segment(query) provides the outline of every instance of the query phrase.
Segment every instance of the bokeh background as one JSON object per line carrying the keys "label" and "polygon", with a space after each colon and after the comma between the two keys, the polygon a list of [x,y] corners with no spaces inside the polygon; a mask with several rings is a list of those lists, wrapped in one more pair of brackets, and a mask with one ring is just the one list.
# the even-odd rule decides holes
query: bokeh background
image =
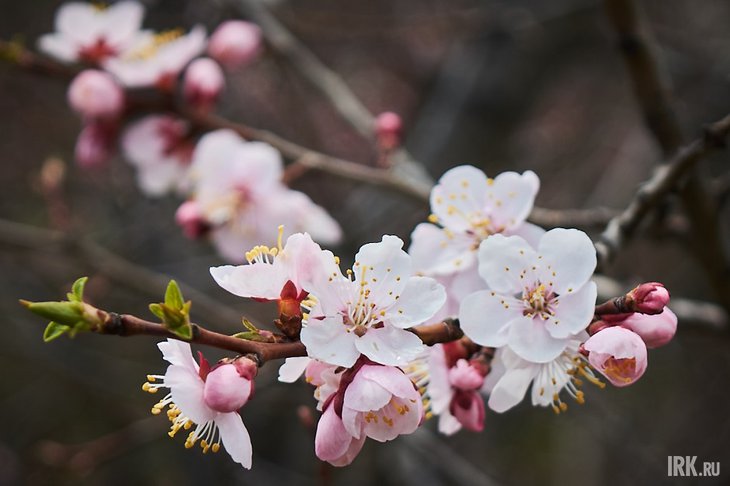
{"label": "bokeh background", "polygon": [[[262,369],[255,398],[242,412],[254,444],[254,468],[246,473],[222,454],[205,456],[166,437],[167,420],[148,414],[156,398],[140,391],[145,374],[165,369],[152,339],[85,336],[44,345],[41,339],[44,323],[21,309],[16,299],[51,300],[60,298],[76,277],[89,274],[88,298],[108,310],[147,315],[146,305],[162,295],[143,278],[120,281],[97,269],[115,262],[107,255],[78,252],[78,247],[15,234],[4,226],[0,231],[0,418],[0,484],[355,484],[509,484],[687,484],[687,480],[667,478],[667,455],[697,455],[699,461],[721,461],[721,478],[697,480],[698,484],[727,484],[730,465],[730,337],[684,322],[671,345],[651,353],[649,369],[642,380],[628,389],[587,389],[587,403],[560,415],[524,404],[504,415],[488,413],[484,433],[440,437],[432,423],[416,434],[382,445],[369,441],[353,466],[340,470],[325,468],[314,458],[312,427],[301,420],[299,406],[313,407],[312,390],[304,382],[287,386],[275,383],[276,363]],[[470,162],[492,175],[506,169],[537,171],[543,184],[536,203],[547,208],[624,207],[640,182],[649,176],[661,153],[644,126],[600,0],[369,0],[300,0],[268,3],[277,16],[329,66],[336,70],[372,112],[396,111],[405,118],[406,146],[435,179],[451,166]],[[271,308],[252,307],[215,286],[207,267],[223,263],[209,244],[185,239],[172,220],[177,198],[149,199],[139,194],[130,166],[119,157],[103,170],[83,171],[73,164],[73,145],[81,123],[66,106],[64,82],[35,76],[0,63],[0,218],[49,229],[56,223],[59,204],[68,208],[72,234],[92,241],[130,261],[193,286],[230,310],[265,319]],[[639,2],[659,47],[659,56],[672,79],[675,108],[687,134],[699,134],[701,126],[730,112],[730,4],[726,0]],[[231,78],[219,111],[227,117],[273,131],[306,146],[371,165],[376,161],[372,141],[362,139],[292,67],[269,51],[258,62]],[[346,240],[336,251],[346,264],[359,246],[389,232],[407,240],[414,225],[425,218],[429,208],[406,197],[319,173],[308,173],[294,184],[328,209],[345,228]],[[627,247],[608,273],[628,285],[639,280],[662,280],[676,296],[710,300],[713,294],[702,271],[679,237],[648,229]],[[236,13],[222,2],[148,0],[147,26],[160,29],[204,23],[209,29]],[[20,37],[31,46],[39,35],[51,30],[58,1],[0,1],[0,38]],[[60,159],[65,169],[60,190],[49,194],[40,182],[42,169],[49,158]],[[714,178],[728,172],[728,155],[723,152],[698,166],[703,177]],[[220,331],[236,332],[236,321],[222,322],[195,309],[194,319]],[[730,212],[726,204],[720,222],[726,242]]]}

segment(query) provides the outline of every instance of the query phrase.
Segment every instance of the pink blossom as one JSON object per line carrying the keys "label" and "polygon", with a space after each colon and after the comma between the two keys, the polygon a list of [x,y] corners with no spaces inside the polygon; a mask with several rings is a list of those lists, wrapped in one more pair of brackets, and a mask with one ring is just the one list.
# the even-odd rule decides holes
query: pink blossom
{"label": "pink blossom", "polygon": [[325,243],[336,243],[341,237],[341,229],[325,210],[315,204],[305,194],[291,190],[282,184],[283,163],[280,153],[268,144],[257,142],[246,142],[231,130],[218,130],[207,134],[201,138],[194,153],[191,174],[192,191],[205,219],[212,225],[211,238],[221,254],[231,262],[238,263],[245,261],[245,252],[254,247],[263,245],[274,246],[279,225],[284,227],[284,236],[299,232],[309,233],[313,240]]}
{"label": "pink blossom", "polygon": [[446,297],[443,287],[431,278],[413,276],[410,257],[402,249],[403,242],[396,236],[384,235],[381,242],[363,245],[356,256],[353,267],[346,277],[337,269],[331,273],[316,273],[308,290],[317,298],[307,317],[301,333],[301,341],[306,347],[309,356],[334,365],[352,367],[362,353],[375,362],[391,366],[404,365],[418,356],[425,348],[419,337],[405,329],[424,322],[432,317],[442,306]]}
{"label": "pink blossom", "polygon": [[150,196],[160,196],[174,190],[180,190],[185,187],[193,145],[189,138],[189,124],[181,119],[166,115],[149,115],[129,125],[122,137],[122,147],[125,157],[137,169],[137,180],[143,192]]}
{"label": "pink blossom", "polygon": [[480,432],[484,429],[485,411],[484,401],[479,391],[472,390],[466,391],[458,389],[454,395],[450,404],[450,412],[463,427],[474,432]]}
{"label": "pink blossom", "polygon": [[466,270],[474,266],[477,258],[477,250],[481,242],[493,234],[520,235],[531,243],[539,239],[544,231],[536,226],[525,222],[532,208],[539,185],[539,179],[531,170],[520,174],[513,172],[504,172],[493,179],[489,178],[480,170],[471,166],[459,166],[447,171],[432,190],[430,198],[432,214],[429,218],[429,223],[421,223],[413,231],[409,250],[417,270],[426,275],[448,275]]}
{"label": "pink blossom", "polygon": [[647,349],[642,339],[636,333],[621,327],[610,327],[599,332],[589,338],[584,345],[584,349],[589,352],[588,359],[592,367],[605,376],[614,386],[621,387],[632,384],[642,376],[647,366]]}
{"label": "pink blossom", "polygon": [[78,136],[75,148],[75,160],[80,167],[87,168],[92,168],[102,166],[109,160],[113,153],[116,144],[117,130],[117,124],[100,121],[95,121],[84,126]]}
{"label": "pink blossom", "polygon": [[400,140],[402,129],[402,121],[399,115],[393,112],[384,112],[377,116],[375,122],[375,132],[379,146],[385,150],[392,150],[400,144]]}
{"label": "pink blossom", "polygon": [[651,315],[661,313],[670,300],[670,296],[668,291],[663,284],[654,282],[640,284],[630,292],[627,297],[633,300],[633,304],[637,312]]}
{"label": "pink blossom", "polygon": [[637,313],[632,314],[621,322],[620,326],[634,332],[640,336],[648,348],[657,348],[665,345],[674,337],[677,327],[677,316],[666,306],[661,314],[649,315]]}
{"label": "pink blossom", "polygon": [[423,411],[423,407],[420,395],[406,375],[398,368],[371,364],[361,359],[356,366],[344,372],[339,388],[324,406],[324,412],[318,424],[315,442],[315,450],[318,457],[337,466],[343,466],[351,463],[361,448],[366,437],[382,442],[391,441],[399,435],[413,433],[420,424]]}
{"label": "pink blossom", "polygon": [[191,429],[185,443],[185,448],[192,448],[198,441],[203,452],[217,452],[222,444],[233,460],[247,469],[251,468],[252,450],[249,434],[237,410],[247,402],[253,392],[253,380],[257,366],[246,358],[239,358],[232,363],[226,362],[212,369],[202,355],[200,365],[192,358],[190,344],[169,339],[158,344],[165,360],[170,363],[164,376],[150,374],[142,389],[154,394],[160,389],[166,388],[171,391],[152,408],[153,414],[159,414],[168,406],[167,415],[172,424],[169,434],[172,438],[182,429]]}
{"label": "pink blossom", "polygon": [[67,96],[70,107],[87,119],[113,119],[118,117],[124,109],[124,92],[111,75],[102,71],[89,69],[83,71],[74,78],[69,87]]}
{"label": "pink blossom", "polygon": [[196,239],[208,233],[210,229],[210,225],[206,222],[198,205],[195,201],[186,201],[177,208],[175,215],[176,223],[183,228],[183,232],[189,239]]}
{"label": "pink blossom", "polygon": [[178,75],[190,61],[203,52],[207,43],[205,29],[201,26],[196,26],[187,35],[178,30],[161,33],[141,39],[123,53],[120,57],[111,59],[103,66],[111,73],[125,86],[132,88],[155,87],[164,91],[172,91]]}
{"label": "pink blossom", "polygon": [[594,314],[596,295],[596,284],[590,280],[596,266],[596,255],[592,240],[582,231],[557,228],[543,234],[536,249],[519,236],[493,235],[482,242],[479,249],[479,272],[490,290],[484,290],[473,293],[462,300],[459,318],[464,333],[475,342],[483,346],[500,347],[507,345],[522,358],[535,363],[548,363],[562,354],[571,339],[589,325]]}
{"label": "pink blossom", "polygon": [[203,110],[210,110],[218,98],[225,85],[225,79],[222,71],[220,67],[216,62],[209,58],[200,58],[191,62],[185,71],[183,91],[185,97],[188,103]]}
{"label": "pink blossom", "polygon": [[262,41],[262,32],[258,26],[249,22],[237,20],[230,20],[221,23],[211,36],[208,46],[208,54],[223,65],[226,69],[233,70],[247,64],[257,56],[261,49]]}
{"label": "pink blossom", "polygon": [[144,9],[140,2],[120,1],[106,8],[102,8],[90,3],[74,2],[66,3],[58,10],[55,20],[56,32],[44,35],[38,41],[39,49],[59,60],[66,62],[76,62],[80,61],[100,63],[119,55],[133,45],[150,37],[149,32],[140,30]]}

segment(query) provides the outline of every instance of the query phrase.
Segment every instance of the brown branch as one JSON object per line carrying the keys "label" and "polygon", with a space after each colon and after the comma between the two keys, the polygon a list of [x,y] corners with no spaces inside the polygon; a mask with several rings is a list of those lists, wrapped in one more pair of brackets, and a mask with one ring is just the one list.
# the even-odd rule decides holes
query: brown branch
{"label": "brown branch", "polygon": [[[729,115],[707,127],[704,136],[682,148],[666,163],[658,167],[652,177],[642,185],[624,211],[616,217],[612,218],[596,244],[600,267],[605,267],[634,232],[645,216],[663,200],[664,196],[674,189],[680,183],[681,179],[698,161],[719,149],[725,147],[725,140],[730,133],[730,115]],[[716,260],[715,265],[722,264]]]}
{"label": "brown branch", "polygon": [[[604,0],[608,18],[618,37],[620,47],[631,77],[635,93],[647,126],[660,146],[665,160],[675,155],[683,142],[682,131],[670,101],[669,75],[662,70],[656,54],[657,49],[644,25],[639,11],[634,0]],[[690,171],[680,193],[683,204],[689,215],[693,228],[692,249],[702,264],[723,306],[730,312],[730,264],[724,248],[720,229],[718,204],[706,185],[694,172]],[[632,229],[623,236],[629,236]]]}

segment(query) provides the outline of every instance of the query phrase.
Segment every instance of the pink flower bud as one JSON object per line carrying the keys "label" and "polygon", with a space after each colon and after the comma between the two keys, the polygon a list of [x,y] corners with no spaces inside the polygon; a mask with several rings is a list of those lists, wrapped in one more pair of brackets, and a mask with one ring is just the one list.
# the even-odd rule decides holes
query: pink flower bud
{"label": "pink flower bud", "polygon": [[253,383],[251,379],[240,375],[235,364],[224,364],[215,368],[208,373],[205,382],[203,396],[206,405],[212,409],[222,413],[233,412],[239,409],[247,402],[253,391]]}
{"label": "pink flower bud", "polygon": [[191,104],[195,106],[206,110],[210,109],[217,99],[225,85],[225,79],[221,68],[216,62],[209,58],[200,58],[191,62],[185,72],[183,89],[186,100]]}
{"label": "pink flower bud", "polygon": [[255,58],[261,49],[262,41],[262,32],[258,26],[249,22],[237,20],[231,20],[222,23],[211,36],[208,46],[208,54],[224,66],[229,71],[243,66]]}
{"label": "pink flower bud", "polygon": [[124,108],[124,92],[120,86],[110,74],[97,70],[84,70],[74,78],[69,87],[67,94],[68,102],[73,109],[87,119],[98,119],[102,118],[111,119],[118,117]]}
{"label": "pink flower bud", "polygon": [[484,376],[467,361],[461,358],[448,372],[450,382],[453,387],[464,391],[468,391],[480,389],[484,382]]}
{"label": "pink flower bud", "polygon": [[450,412],[459,422],[466,429],[476,432],[480,432],[484,429],[485,409],[484,402],[480,394],[475,391],[457,391],[450,404]]}
{"label": "pink flower bud", "polygon": [[633,332],[640,336],[648,348],[655,348],[660,347],[666,344],[672,339],[676,332],[677,326],[677,316],[666,306],[661,314],[651,315],[636,313],[631,315],[621,322],[620,326]]}
{"label": "pink flower bud", "polygon": [[390,150],[398,146],[400,143],[402,128],[402,121],[399,115],[393,112],[384,112],[377,116],[375,123],[375,131],[379,146],[383,149]]}
{"label": "pink flower bud", "polygon": [[102,123],[92,123],[85,126],[79,134],[75,148],[75,158],[78,165],[84,168],[90,168],[102,166],[111,157],[114,147],[116,135],[116,128]]}
{"label": "pink flower bud", "polygon": [[669,293],[662,283],[654,282],[640,284],[630,292],[627,297],[633,299],[635,311],[640,313],[653,315],[661,313],[666,305],[669,303],[670,297]]}
{"label": "pink flower bud", "polygon": [[620,327],[610,327],[595,334],[585,342],[584,349],[589,352],[588,359],[591,365],[611,382],[614,386],[621,387],[632,384],[642,376],[647,366],[647,348],[639,335],[627,329]]}
{"label": "pink flower bud", "polygon": [[175,214],[175,219],[177,224],[182,227],[184,235],[191,239],[196,239],[207,234],[211,227],[205,219],[197,202],[191,200],[183,203],[177,210]]}

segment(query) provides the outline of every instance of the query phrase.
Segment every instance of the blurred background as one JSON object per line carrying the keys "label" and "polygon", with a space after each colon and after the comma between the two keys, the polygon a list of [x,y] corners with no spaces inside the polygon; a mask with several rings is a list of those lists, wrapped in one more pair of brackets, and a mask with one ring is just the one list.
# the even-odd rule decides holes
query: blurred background
{"label": "blurred background", "polygon": [[[124,339],[87,335],[43,345],[44,322],[21,309],[16,299],[58,300],[78,276],[89,275],[88,300],[105,309],[148,316],[147,303],[161,300],[161,286],[149,287],[146,273],[114,278],[119,262],[96,246],[89,250],[0,226],[0,311],[2,315],[0,410],[0,484],[346,484],[350,485],[451,484],[683,484],[682,478],[667,478],[667,455],[688,455],[721,463],[721,477],[701,479],[701,484],[726,484],[730,465],[730,336],[681,322],[677,336],[671,344],[650,354],[650,365],[643,379],[629,389],[587,389],[587,403],[558,416],[525,403],[503,415],[488,413],[484,432],[437,436],[434,422],[417,433],[384,445],[369,441],[353,466],[337,470],[324,467],[314,458],[312,425],[300,419],[299,405],[313,408],[312,389],[305,384],[276,384],[276,363],[262,369],[255,398],[242,412],[254,445],[254,468],[247,473],[222,454],[204,456],[167,437],[167,420],[148,414],[156,399],[140,390],[146,374],[162,372],[165,368],[152,338]],[[277,17],[346,82],[372,112],[395,111],[404,118],[406,147],[435,179],[452,166],[471,163],[492,175],[505,170],[535,170],[543,182],[536,204],[550,208],[623,207],[662,156],[637,109],[627,73],[600,0],[369,0],[300,0],[267,3]],[[237,322],[220,319],[240,312],[265,320],[271,308],[247,305],[214,284],[207,267],[224,263],[209,244],[187,240],[172,220],[178,198],[147,199],[137,189],[131,167],[119,157],[102,170],[84,171],[73,165],[73,149],[80,122],[66,105],[64,81],[27,74],[4,63],[0,64],[0,219],[48,229],[57,225],[60,210],[79,240],[91,241],[133,263],[188,284],[214,300],[202,309],[193,302],[193,319],[221,332],[236,332]],[[672,82],[675,108],[687,135],[697,136],[703,125],[730,113],[730,4],[726,0],[639,2]],[[308,147],[373,166],[376,159],[372,141],[361,138],[299,73],[273,52],[266,52],[255,64],[230,79],[218,112],[227,117],[272,131]],[[359,246],[389,232],[407,240],[413,227],[428,215],[428,208],[405,196],[320,173],[307,173],[293,184],[329,210],[345,229],[346,241],[335,250],[347,265]],[[713,295],[702,270],[679,236],[647,230],[628,245],[607,273],[628,286],[639,280],[664,282],[674,295],[710,301]],[[145,25],[159,30],[202,23],[210,29],[237,13],[221,3],[186,0],[148,0]],[[56,1],[23,2],[0,0],[0,39],[20,38],[32,47],[39,35],[52,30]],[[727,152],[703,161],[697,170],[708,179],[728,172]],[[730,210],[726,203],[720,221],[726,243]],[[61,177],[58,190],[48,191],[42,177]]]}

